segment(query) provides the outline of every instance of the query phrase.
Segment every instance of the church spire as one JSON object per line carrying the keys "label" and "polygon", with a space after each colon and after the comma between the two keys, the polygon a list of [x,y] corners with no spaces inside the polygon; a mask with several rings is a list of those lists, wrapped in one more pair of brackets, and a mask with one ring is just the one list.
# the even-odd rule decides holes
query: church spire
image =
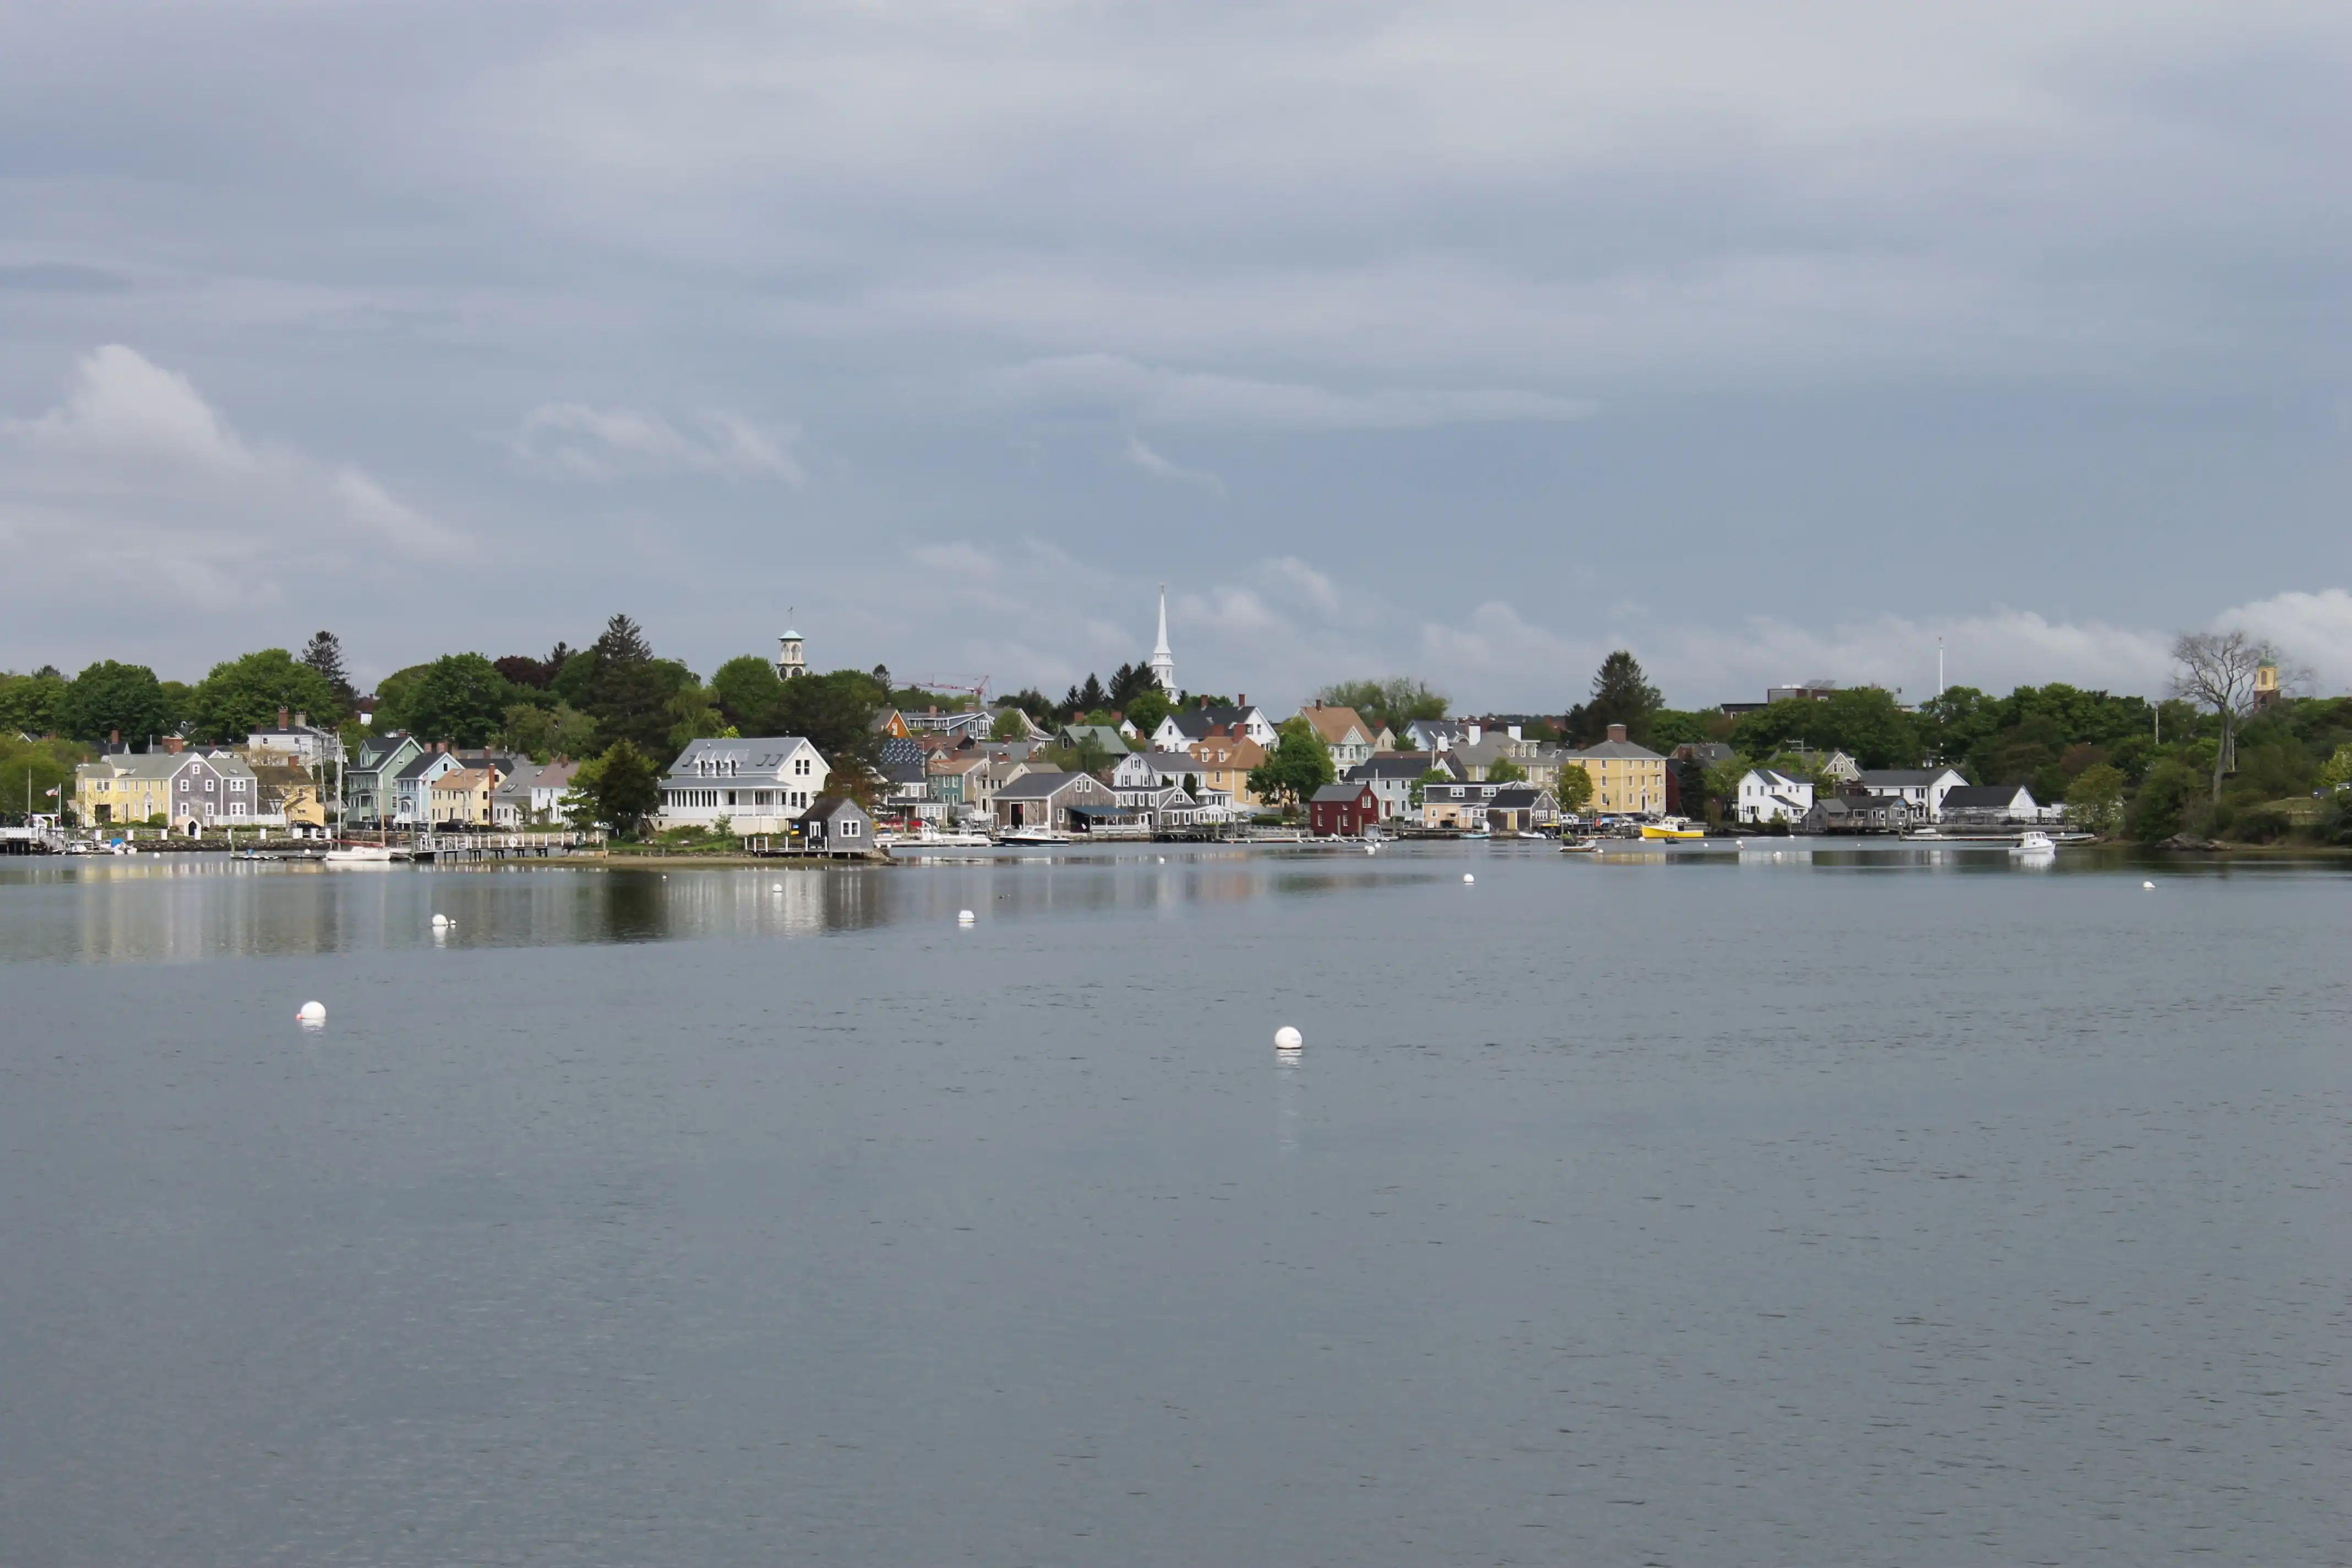
{"label": "church spire", "polygon": [[1160,592],[1158,635],[1154,650],[1149,663],[1149,668],[1155,681],[1161,690],[1172,697],[1176,691],[1173,672],[1173,662],[1168,635],[1165,584],[1161,584]]}

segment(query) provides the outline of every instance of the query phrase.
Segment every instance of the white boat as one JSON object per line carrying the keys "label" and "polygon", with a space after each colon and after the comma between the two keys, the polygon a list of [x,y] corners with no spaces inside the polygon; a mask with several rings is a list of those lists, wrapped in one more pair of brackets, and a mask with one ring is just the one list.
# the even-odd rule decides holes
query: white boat
{"label": "white boat", "polygon": [[934,848],[986,847],[993,842],[986,834],[974,830],[926,831],[914,834],[898,835],[880,841],[883,847],[894,853]]}
{"label": "white boat", "polygon": [[2021,835],[2016,843],[2010,847],[2012,854],[2027,854],[2053,853],[2057,845],[2048,834],[2036,830],[2029,830]]}
{"label": "white boat", "polygon": [[1069,835],[1043,827],[1020,827],[1005,833],[996,841],[1003,844],[1019,846],[1042,846],[1066,845],[1072,841]]}
{"label": "white boat", "polygon": [[346,846],[329,849],[322,858],[326,863],[350,865],[389,865],[404,853],[387,846]]}
{"label": "white boat", "polygon": [[1641,828],[1641,837],[1645,839],[1688,840],[1705,838],[1706,827],[1682,816],[1666,816],[1654,823],[1643,823]]}

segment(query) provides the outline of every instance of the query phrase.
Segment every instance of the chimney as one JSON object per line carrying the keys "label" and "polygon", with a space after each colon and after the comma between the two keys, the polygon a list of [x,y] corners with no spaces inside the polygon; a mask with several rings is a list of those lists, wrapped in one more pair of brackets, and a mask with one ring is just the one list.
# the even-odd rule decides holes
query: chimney
{"label": "chimney", "polygon": [[121,733],[119,728],[110,731],[109,742],[109,751],[115,751],[121,749]]}
{"label": "chimney", "polygon": [[282,731],[288,728],[289,710],[281,706],[277,711],[277,725],[278,730]]}
{"label": "chimney", "polygon": [[[308,728],[307,713],[299,711],[294,715],[294,727],[298,729],[304,729]],[[283,725],[283,715],[281,710],[281,728]]]}
{"label": "chimney", "polygon": [[1510,740],[1517,742],[1523,741],[1522,726],[1516,724],[1507,725],[1507,732]]}
{"label": "chimney", "polygon": [[1236,706],[1245,710],[1248,706],[1246,692],[1238,693]]}
{"label": "chimney", "polygon": [[1607,736],[1609,741],[1614,742],[1622,742],[1626,741],[1627,737],[1626,726],[1622,723],[1611,723],[1607,728]]}
{"label": "chimney", "polygon": [[167,753],[175,755],[182,752],[184,746],[184,740],[180,735],[173,734],[164,737],[164,746]]}
{"label": "chimney", "polygon": [[1466,743],[1474,747],[1479,743],[1483,731],[1482,724],[1473,721],[1466,726]]}

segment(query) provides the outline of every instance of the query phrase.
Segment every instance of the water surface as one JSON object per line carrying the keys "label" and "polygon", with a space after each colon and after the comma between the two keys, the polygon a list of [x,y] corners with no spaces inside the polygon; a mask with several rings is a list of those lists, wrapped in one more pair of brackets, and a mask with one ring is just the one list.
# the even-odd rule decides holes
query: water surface
{"label": "water surface", "polygon": [[[43,1563],[1817,1563],[2342,1562],[2347,1556],[2350,880],[2330,868],[2169,873],[1969,852],[1576,858],[1495,847],[1349,857],[1160,851],[903,869],[351,871],[112,862],[0,869],[0,1560]],[[1294,1062],[1269,1049],[1280,1023],[1307,1035]],[[312,996],[331,1010],[315,1036],[291,1017]]]}

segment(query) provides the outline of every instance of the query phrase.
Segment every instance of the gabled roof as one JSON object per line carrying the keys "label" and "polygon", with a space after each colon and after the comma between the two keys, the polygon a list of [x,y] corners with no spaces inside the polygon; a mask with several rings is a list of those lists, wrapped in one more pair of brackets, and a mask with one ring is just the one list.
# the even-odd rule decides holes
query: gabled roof
{"label": "gabled roof", "polygon": [[1396,779],[1410,782],[1420,778],[1433,767],[1450,772],[1444,763],[1424,753],[1403,753],[1375,756],[1350,767],[1344,776],[1350,780]]}
{"label": "gabled roof", "polygon": [[2010,806],[2021,796],[2031,805],[2033,800],[2029,788],[2021,784],[1990,786],[1964,784],[1953,787],[1943,797],[1944,810],[2000,808]]}
{"label": "gabled roof", "polygon": [[1066,771],[1041,770],[1032,772],[1012,781],[997,791],[995,799],[1045,799],[1082,781],[1098,784],[1090,774]]}
{"label": "gabled roof", "polygon": [[1246,724],[1254,716],[1263,720],[1262,710],[1254,706],[1213,706],[1172,710],[1168,718],[1188,740],[1197,740],[1208,737],[1212,730],[1221,728],[1231,733],[1237,726]]}
{"label": "gabled roof", "polygon": [[1858,776],[1860,782],[1874,786],[1888,787],[1919,786],[1931,784],[1948,773],[1958,778],[1958,771],[1948,767],[1920,769],[1903,769],[1859,770]]}
{"label": "gabled roof", "polygon": [[1352,783],[1337,783],[1320,786],[1311,798],[1311,803],[1349,803],[1357,801],[1370,789],[1367,782],[1360,780]]}
{"label": "gabled roof", "polygon": [[1525,809],[1534,807],[1548,796],[1548,793],[1529,784],[1504,784],[1496,790],[1488,801],[1489,807],[1501,807],[1507,809]]}
{"label": "gabled roof", "polygon": [[1330,707],[1318,705],[1301,709],[1298,714],[1327,745],[1348,743],[1350,730],[1355,732],[1357,742],[1369,744],[1376,739],[1377,731],[1350,707]]}
{"label": "gabled roof", "polygon": [[1759,778],[1769,789],[1776,791],[1785,788],[1805,789],[1813,787],[1811,784],[1769,767],[1759,766],[1749,770],[1749,774]]}
{"label": "gabled roof", "polygon": [[703,760],[733,761],[740,770],[753,772],[777,770],[801,748],[815,749],[805,738],[795,736],[776,736],[704,738],[693,740],[672,763],[666,776],[676,778],[688,775]]}
{"label": "gabled roof", "polygon": [[1567,760],[1601,759],[1664,760],[1660,754],[1629,741],[1603,741],[1568,754]]}
{"label": "gabled roof", "polygon": [[796,819],[800,823],[824,822],[828,824],[844,816],[855,816],[863,820],[870,820],[864,809],[852,798],[845,796],[828,796],[821,798]]}
{"label": "gabled roof", "polygon": [[1127,754],[1132,750],[1126,738],[1115,725],[1073,724],[1063,726],[1058,734],[1067,737],[1067,743],[1076,746],[1090,737],[1108,753],[1115,756]]}

